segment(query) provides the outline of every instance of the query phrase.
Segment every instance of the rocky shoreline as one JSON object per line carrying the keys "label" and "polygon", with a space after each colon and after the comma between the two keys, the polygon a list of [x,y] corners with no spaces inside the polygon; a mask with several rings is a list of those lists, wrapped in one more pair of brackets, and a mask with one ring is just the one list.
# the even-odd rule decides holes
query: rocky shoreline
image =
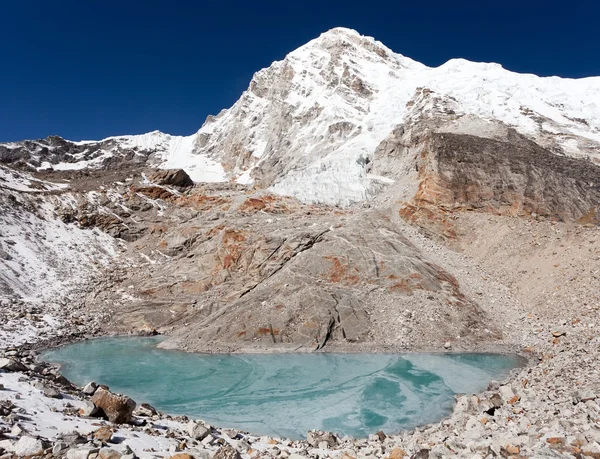
{"label": "rocky shoreline", "polygon": [[[341,438],[327,432],[310,432],[306,441],[299,441],[257,436],[236,430],[219,428],[182,416],[172,416],[158,412],[146,405],[138,406],[126,423],[112,423],[105,419],[87,416],[94,410],[92,390],[73,386],[61,375],[57,367],[37,361],[38,352],[51,343],[55,345],[83,338],[81,334],[4,350],[0,363],[3,388],[0,392],[2,412],[1,437],[2,458],[31,456],[64,457],[71,459],[167,457],[206,459],[275,457],[297,459],[301,457],[354,458],[379,457],[397,458],[488,457],[600,457],[600,409],[597,399],[600,389],[600,372],[596,366],[600,343],[597,318],[592,314],[583,320],[572,320],[555,327],[547,327],[534,334],[536,345],[523,349],[529,360],[525,367],[513,370],[507,381],[491,382],[487,390],[480,394],[459,395],[452,415],[441,422],[394,434],[381,432],[364,439]],[[55,426],[54,435],[47,435],[44,417],[52,413],[61,418],[66,426]],[[68,428],[69,423],[76,425],[77,434]],[[32,397],[41,402],[30,406]]]}

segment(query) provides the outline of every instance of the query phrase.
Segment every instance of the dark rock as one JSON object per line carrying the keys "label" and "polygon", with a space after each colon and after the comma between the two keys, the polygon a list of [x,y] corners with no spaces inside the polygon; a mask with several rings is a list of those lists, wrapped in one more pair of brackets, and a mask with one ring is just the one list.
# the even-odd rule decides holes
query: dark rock
{"label": "dark rock", "polygon": [[186,172],[182,169],[175,169],[171,170],[167,169],[165,170],[156,170],[149,174],[149,180],[157,184],[162,185],[167,185],[183,187],[189,187],[194,185],[194,183]]}
{"label": "dark rock", "polygon": [[29,369],[19,361],[14,359],[6,358],[0,358],[0,370],[3,370],[13,372],[26,371]]}

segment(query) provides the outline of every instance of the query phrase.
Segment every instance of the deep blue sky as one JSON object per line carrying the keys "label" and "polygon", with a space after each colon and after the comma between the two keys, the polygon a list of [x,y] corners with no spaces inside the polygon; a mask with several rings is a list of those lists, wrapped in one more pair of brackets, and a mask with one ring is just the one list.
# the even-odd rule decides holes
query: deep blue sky
{"label": "deep blue sky", "polygon": [[0,142],[57,134],[73,140],[102,138],[111,135],[146,132],[157,129],[174,134],[191,134],[199,128],[206,117],[232,105],[249,83],[252,74],[335,25],[349,27],[376,38],[395,51],[434,67],[454,57],[496,62],[513,71],[572,77],[600,75],[599,2],[593,0],[562,2],[555,0],[454,1],[442,0],[417,1],[335,0],[270,1],[252,0],[161,1],[149,0],[7,0],[0,3]]}

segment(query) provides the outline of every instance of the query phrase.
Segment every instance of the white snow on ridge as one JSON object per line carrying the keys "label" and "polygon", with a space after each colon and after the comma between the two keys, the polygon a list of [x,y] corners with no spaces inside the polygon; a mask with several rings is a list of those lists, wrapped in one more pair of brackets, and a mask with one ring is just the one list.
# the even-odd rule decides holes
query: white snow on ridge
{"label": "white snow on ridge", "polygon": [[222,112],[198,131],[197,136],[204,139],[196,151],[221,155],[231,164],[240,153],[249,154],[251,159],[233,169],[232,173],[241,184],[251,180],[251,172],[274,162],[285,165],[271,189],[277,193],[294,196],[305,201],[344,205],[364,199],[368,196],[372,181],[358,164],[370,156],[382,140],[399,124],[403,123],[410,109],[407,105],[419,88],[427,88],[444,98],[453,98],[459,114],[472,114],[488,120],[499,120],[532,137],[553,132],[566,154],[587,155],[590,150],[582,150],[574,136],[600,143],[600,77],[575,80],[515,73],[505,70],[498,64],[469,62],[463,59],[452,59],[438,68],[431,68],[394,52],[375,40],[348,29],[338,28],[325,33],[289,54],[286,58],[255,74],[249,88],[231,108]]}
{"label": "white snow on ridge", "polygon": [[[294,196],[304,201],[344,205],[365,199],[369,196],[373,180],[363,166],[376,148],[396,126],[405,122],[407,116],[420,115],[407,105],[420,88],[427,88],[444,100],[450,100],[458,115],[474,115],[485,120],[499,120],[535,140],[546,141],[563,149],[565,154],[581,157],[590,156],[600,159],[600,77],[568,79],[510,72],[498,64],[469,62],[463,59],[453,59],[436,68],[431,68],[393,51],[371,37],[365,37],[351,29],[337,28],[325,33],[254,75],[249,87],[232,107],[207,120],[197,133],[190,136],[173,136],[157,131],[139,135],[110,137],[100,142],[111,141],[101,155],[94,159],[76,158],[76,162],[53,165],[54,169],[73,169],[98,166],[107,158],[124,149],[152,152],[148,163],[163,168],[184,168],[196,182],[218,182],[230,180],[250,186],[257,176],[275,192]],[[75,142],[82,146],[95,144],[89,141]],[[421,110],[436,110],[435,106],[423,106]]]}

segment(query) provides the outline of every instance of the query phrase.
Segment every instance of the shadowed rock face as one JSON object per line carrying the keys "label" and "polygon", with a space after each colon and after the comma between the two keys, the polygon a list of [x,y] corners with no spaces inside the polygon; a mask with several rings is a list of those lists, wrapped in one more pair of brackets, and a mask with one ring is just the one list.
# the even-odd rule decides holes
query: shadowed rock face
{"label": "shadowed rock face", "polygon": [[424,169],[415,202],[436,204],[448,208],[456,208],[485,211],[505,215],[528,215],[535,214],[555,220],[598,224],[600,220],[600,167],[590,162],[555,155],[512,131],[507,140],[498,140],[466,135],[447,133],[433,134],[420,159],[419,167]]}

